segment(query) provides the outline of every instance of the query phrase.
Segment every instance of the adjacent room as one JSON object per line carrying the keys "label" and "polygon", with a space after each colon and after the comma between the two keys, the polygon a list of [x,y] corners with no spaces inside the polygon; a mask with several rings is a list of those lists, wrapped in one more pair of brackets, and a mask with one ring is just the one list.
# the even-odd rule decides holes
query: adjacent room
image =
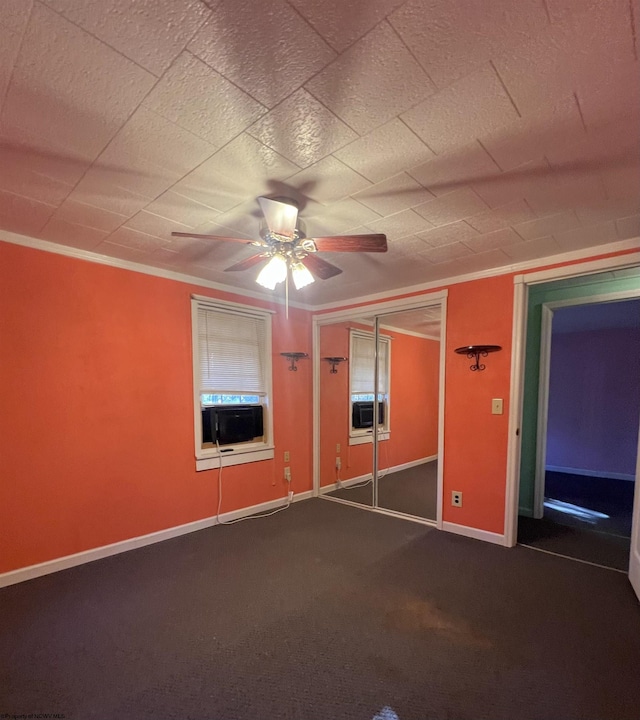
{"label": "adjacent room", "polygon": [[0,717],[94,718],[423,720],[430,718],[505,720],[630,720],[640,713],[640,556],[638,327],[640,288],[640,8],[636,0],[492,0],[264,0],[2,0],[0,9]]}

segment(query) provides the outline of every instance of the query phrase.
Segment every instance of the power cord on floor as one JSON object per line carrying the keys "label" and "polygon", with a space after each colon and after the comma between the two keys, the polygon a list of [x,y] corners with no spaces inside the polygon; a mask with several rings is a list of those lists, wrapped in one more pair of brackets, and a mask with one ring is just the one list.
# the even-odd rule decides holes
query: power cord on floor
{"label": "power cord on floor", "polygon": [[291,492],[288,492],[286,504],[271,511],[259,514],[251,515],[227,521],[220,520],[220,513],[222,502],[222,471],[223,467],[222,462],[222,454],[221,454],[218,440],[216,438],[216,447],[218,451],[219,462],[218,473],[218,502],[216,516],[217,524],[224,525],[231,525],[241,522],[245,520],[265,518],[287,509],[291,504]]}

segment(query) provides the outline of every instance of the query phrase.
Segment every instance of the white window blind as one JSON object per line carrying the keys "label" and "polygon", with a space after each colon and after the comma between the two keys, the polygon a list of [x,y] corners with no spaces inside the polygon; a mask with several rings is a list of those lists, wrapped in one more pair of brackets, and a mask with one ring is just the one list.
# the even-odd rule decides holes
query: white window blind
{"label": "white window blind", "polygon": [[199,307],[197,315],[199,359],[199,384],[201,393],[213,393],[232,394],[237,393],[266,395],[268,391],[267,379],[265,369],[269,367],[266,356],[266,318],[237,313],[211,308]]}
{"label": "white window blind", "polygon": [[[373,394],[375,390],[374,386],[375,344],[374,337],[353,333],[352,338],[352,348],[350,361],[351,377],[351,394]],[[388,359],[389,339],[379,338],[379,369],[378,390],[380,394],[387,395],[389,390],[388,385]]]}

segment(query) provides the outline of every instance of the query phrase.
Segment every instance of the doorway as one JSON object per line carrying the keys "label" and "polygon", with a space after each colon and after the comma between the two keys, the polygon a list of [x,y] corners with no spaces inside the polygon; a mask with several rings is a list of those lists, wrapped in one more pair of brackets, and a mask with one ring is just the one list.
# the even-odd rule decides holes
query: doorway
{"label": "doorway", "polygon": [[388,303],[372,312],[370,307],[318,319],[315,335],[316,361],[318,371],[316,405],[317,445],[315,483],[317,494],[324,498],[435,525],[441,524],[442,448],[443,397],[443,298],[397,308],[398,303]]}
{"label": "doorway", "polygon": [[640,299],[593,303],[587,297],[545,303],[542,308],[540,383],[538,406],[538,433],[533,512],[530,518],[523,513],[519,519],[518,543],[598,564],[627,572],[629,561],[640,413],[640,376],[636,359],[640,356]]}

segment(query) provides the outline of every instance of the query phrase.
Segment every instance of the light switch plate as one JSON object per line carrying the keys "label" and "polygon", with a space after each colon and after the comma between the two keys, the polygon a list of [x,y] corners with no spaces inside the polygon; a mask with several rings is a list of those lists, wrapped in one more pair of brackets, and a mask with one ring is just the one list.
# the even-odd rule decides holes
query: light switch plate
{"label": "light switch plate", "polygon": [[492,401],[492,414],[499,415],[503,414],[503,399],[499,398],[493,398]]}

